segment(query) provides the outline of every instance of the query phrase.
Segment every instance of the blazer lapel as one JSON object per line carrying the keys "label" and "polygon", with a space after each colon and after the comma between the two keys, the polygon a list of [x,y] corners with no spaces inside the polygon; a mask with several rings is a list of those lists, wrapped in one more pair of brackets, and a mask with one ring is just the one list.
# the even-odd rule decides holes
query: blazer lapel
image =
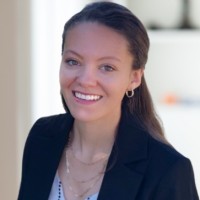
{"label": "blazer lapel", "polygon": [[[27,167],[27,173],[26,177],[29,177],[24,181],[28,184],[24,184],[24,188],[25,194],[24,199],[35,200],[41,200],[48,199],[51,188],[59,163],[62,154],[66,144],[70,130],[72,126],[73,120],[71,116],[65,115],[57,124],[49,125],[48,130],[40,130],[38,127],[38,131],[41,133],[36,136],[30,136],[29,143],[29,148],[31,152],[29,152],[30,157],[29,160],[29,165],[25,167]],[[52,137],[46,137],[41,135],[48,131]],[[29,184],[33,182],[35,184]],[[31,189],[30,185],[33,186]]]}
{"label": "blazer lapel", "polygon": [[148,138],[148,134],[138,127],[139,126],[134,125],[134,121],[126,117],[128,116],[123,115],[120,124],[118,134],[116,139],[116,143],[114,146],[110,156],[107,168],[107,172],[105,173],[100,192],[97,200],[120,200],[124,199],[129,200],[134,200],[141,185],[147,165],[147,158]]}
{"label": "blazer lapel", "polygon": [[117,200],[121,200],[125,199],[128,200],[133,200],[135,199],[142,180],[143,179],[143,175],[135,171],[132,171],[123,165],[118,163],[113,169],[109,171],[105,174],[101,189],[99,195],[98,200],[113,200],[113,199]]}

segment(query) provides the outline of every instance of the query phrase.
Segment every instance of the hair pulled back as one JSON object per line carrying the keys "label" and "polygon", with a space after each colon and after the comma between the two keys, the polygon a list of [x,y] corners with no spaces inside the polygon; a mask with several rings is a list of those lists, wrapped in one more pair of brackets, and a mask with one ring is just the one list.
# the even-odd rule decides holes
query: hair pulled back
{"label": "hair pulled back", "polygon": [[[69,30],[75,26],[81,23],[88,22],[95,22],[110,28],[117,32],[126,38],[128,42],[129,46],[129,50],[133,57],[133,63],[132,65],[133,69],[137,69],[144,68],[148,58],[149,44],[149,40],[147,32],[140,20],[129,10],[125,7],[121,5],[115,3],[109,2],[98,2],[89,4],[67,21],[64,27],[62,38],[62,53],[63,53],[66,35]],[[142,78],[141,85],[135,89],[134,97],[129,98],[125,95],[122,102],[122,105],[126,112],[130,113],[138,121],[141,126],[145,129],[156,139],[163,142],[167,143],[158,117],[155,111],[150,93],[149,92],[144,76]],[[62,95],[62,100],[65,110],[69,111],[64,99]]]}

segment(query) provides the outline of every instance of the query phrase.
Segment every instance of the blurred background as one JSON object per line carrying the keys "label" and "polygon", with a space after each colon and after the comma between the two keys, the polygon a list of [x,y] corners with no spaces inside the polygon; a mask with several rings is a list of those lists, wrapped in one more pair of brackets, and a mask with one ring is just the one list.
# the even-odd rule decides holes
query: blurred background
{"label": "blurred background", "polygon": [[[36,119],[42,116],[50,115],[64,112],[60,99],[58,74],[61,56],[61,37],[64,24],[71,16],[82,8],[86,4],[95,1],[83,0],[0,0],[0,96],[0,182],[0,199],[14,200],[17,196],[21,172],[21,163],[24,144],[30,128]],[[200,77],[200,0],[170,0],[166,1],[162,0],[117,0],[113,2],[119,3],[128,7],[138,16],[148,29],[151,45],[148,64],[147,63],[145,74],[157,111],[162,119],[166,134],[166,136],[176,149],[192,160],[198,190],[200,194],[200,156],[197,155],[200,150]]]}

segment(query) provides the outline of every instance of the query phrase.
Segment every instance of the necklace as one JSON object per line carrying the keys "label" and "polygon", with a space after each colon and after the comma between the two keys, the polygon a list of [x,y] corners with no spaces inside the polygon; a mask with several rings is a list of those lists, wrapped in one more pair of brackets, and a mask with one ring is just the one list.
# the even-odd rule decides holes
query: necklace
{"label": "necklace", "polygon": [[71,177],[73,180],[79,183],[86,183],[91,181],[100,176],[104,173],[103,170],[100,172],[99,172],[95,175],[85,180],[79,180],[72,175],[70,170],[70,166],[69,162],[67,158],[67,155],[66,158],[66,164],[67,174],[71,174]]}
{"label": "necklace", "polygon": [[[70,165],[67,153],[67,149],[66,151],[66,168],[67,174],[69,178],[67,186],[70,191],[71,191],[72,195],[76,198],[81,198],[87,194],[97,183],[100,179],[104,173],[105,172],[106,164],[107,163],[107,161],[106,163],[107,158],[104,162],[102,171],[97,173],[97,174],[91,177],[86,180],[78,180],[72,176],[70,169]],[[86,183],[90,183],[88,187],[83,191],[80,194],[76,192],[70,183],[70,178],[74,180],[76,182],[82,184],[82,185]],[[86,165],[93,165],[97,163],[98,162],[103,159],[103,158],[96,160],[98,161],[93,162],[93,164],[89,163],[81,162],[79,159],[75,158],[77,160],[81,163]],[[71,153],[73,153],[72,151]]]}
{"label": "necklace", "polygon": [[108,160],[106,159],[108,159],[108,155],[105,155],[96,160],[94,160],[94,161],[89,163],[81,160],[78,158],[77,157],[74,152],[73,148],[70,146],[68,147],[70,148],[68,148],[71,153],[72,153],[74,158],[79,162],[85,165],[94,165],[104,159]]}
{"label": "necklace", "polygon": [[73,188],[70,184],[67,184],[67,185],[69,189],[72,193],[74,197],[79,198],[77,197],[81,198],[87,194],[95,185],[100,179],[101,177],[100,175],[97,180],[96,178],[96,181],[92,183],[89,187],[85,189],[82,193],[78,194]]}

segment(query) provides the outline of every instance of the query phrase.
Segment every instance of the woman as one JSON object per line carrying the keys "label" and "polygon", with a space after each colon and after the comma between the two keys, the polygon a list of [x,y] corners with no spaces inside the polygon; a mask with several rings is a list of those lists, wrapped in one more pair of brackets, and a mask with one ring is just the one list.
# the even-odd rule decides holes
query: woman
{"label": "woman", "polygon": [[147,59],[149,44],[149,40],[145,29],[139,20],[127,9],[117,4],[108,2],[98,2],[86,6],[83,10],[72,17],[65,25],[63,34],[62,53],[62,58],[60,70],[60,78],[61,94],[66,114],[57,115],[39,119],[32,128],[27,140],[24,152],[22,179],[18,200],[82,200],[86,199],[95,200],[174,200],[194,200],[198,199],[191,162],[169,145],[165,138],[153,107],[150,95],[144,79],[144,69]]}

